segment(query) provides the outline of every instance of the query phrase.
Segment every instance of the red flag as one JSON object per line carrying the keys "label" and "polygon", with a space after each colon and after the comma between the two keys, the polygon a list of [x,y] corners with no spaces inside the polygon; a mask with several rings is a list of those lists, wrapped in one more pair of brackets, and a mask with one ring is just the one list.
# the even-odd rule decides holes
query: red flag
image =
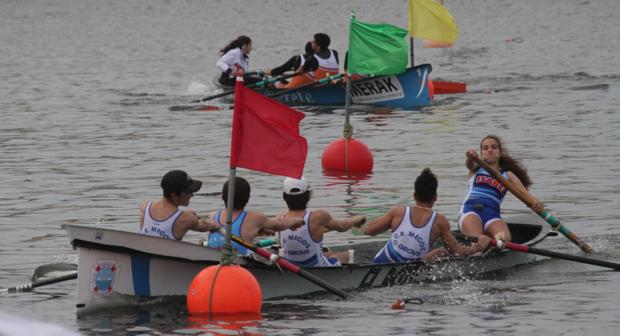
{"label": "red flag", "polygon": [[299,123],[306,116],[302,113],[271,99],[263,96],[244,86],[243,82],[238,80],[235,87],[235,95],[230,162],[230,167],[240,167],[300,179],[302,175],[307,153],[307,140],[299,134]]}

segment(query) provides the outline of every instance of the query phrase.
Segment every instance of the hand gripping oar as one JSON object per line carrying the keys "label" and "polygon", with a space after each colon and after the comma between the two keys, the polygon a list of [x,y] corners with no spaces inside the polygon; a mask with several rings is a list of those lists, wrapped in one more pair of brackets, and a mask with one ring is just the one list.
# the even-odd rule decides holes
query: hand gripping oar
{"label": "hand gripping oar", "polygon": [[[526,205],[531,208],[535,201],[531,199],[528,195],[523,192],[512,182],[502,176],[502,175],[479,158],[470,156],[470,158],[492,175],[497,181],[501,183],[514,195]],[[587,253],[593,252],[592,251],[591,247],[584,242],[567,228],[563,225],[562,225],[558,219],[546,210],[543,210],[536,213],[555,229],[575,244],[583,251]]]}
{"label": "hand gripping oar", "polygon": [[348,294],[323,280],[320,278],[304,270],[298,266],[279,256],[243,240],[233,234],[232,240],[237,243],[263,257],[277,264],[282,268],[298,275],[308,280],[330,292],[344,299],[348,298]]}
{"label": "hand gripping oar", "polygon": [[286,94],[292,92],[317,85],[323,85],[328,83],[334,80],[340,79],[344,75],[342,74],[336,74],[334,75],[328,76],[310,83],[293,88],[284,90],[267,95],[267,97],[271,98]]}
{"label": "hand gripping oar", "polygon": [[[528,253],[555,258],[573,261],[588,264],[604,267],[611,268],[617,271],[620,271],[620,264],[601,260],[578,256],[556,252],[553,251],[535,248],[522,244],[500,241],[491,239],[489,245],[502,249],[507,249],[519,252]],[[479,239],[477,237],[459,234],[454,234],[457,236],[466,238],[475,242]]]}
{"label": "hand gripping oar", "polygon": [[[251,84],[246,85],[246,88],[262,87],[276,82],[281,80],[299,75],[298,73],[292,73],[294,74],[289,74],[270,78]],[[189,103],[198,103],[210,100],[228,95],[232,94],[236,91],[233,89],[231,90],[225,91],[221,93],[203,98],[199,100],[192,101]]]}

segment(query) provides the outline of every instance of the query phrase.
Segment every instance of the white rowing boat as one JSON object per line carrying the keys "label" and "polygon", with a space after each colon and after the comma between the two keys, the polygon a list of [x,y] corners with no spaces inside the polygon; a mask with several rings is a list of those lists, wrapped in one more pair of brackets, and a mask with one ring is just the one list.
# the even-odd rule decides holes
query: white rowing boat
{"label": "white rowing boat", "polygon": [[[78,280],[76,309],[79,314],[111,306],[130,304],[155,297],[186,295],[188,285],[197,273],[203,268],[220,263],[220,251],[189,242],[169,240],[135,233],[99,227],[75,225],[63,225],[69,236],[71,243],[78,252]],[[540,260],[539,256],[506,250],[489,252],[482,256],[456,257],[434,262],[418,262],[378,265],[371,262],[374,255],[385,243],[381,239],[331,247],[335,250],[355,249],[356,262],[338,267],[310,268],[305,270],[340,289],[349,291],[426,281],[430,281],[488,273]],[[236,263],[251,271],[260,284],[264,299],[270,299],[297,296],[324,291],[321,287],[290,272],[283,272],[273,266],[264,264],[251,258],[237,258]],[[538,217],[529,215],[512,218],[509,223],[514,242],[533,246],[546,238],[549,232],[546,225]]]}

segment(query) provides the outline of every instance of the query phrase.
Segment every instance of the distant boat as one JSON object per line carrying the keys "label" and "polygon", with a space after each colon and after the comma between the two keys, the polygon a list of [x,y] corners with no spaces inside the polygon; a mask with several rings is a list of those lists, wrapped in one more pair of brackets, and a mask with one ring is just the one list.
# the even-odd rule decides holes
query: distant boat
{"label": "distant boat", "polygon": [[[428,106],[431,100],[428,87],[429,74],[432,70],[431,64],[424,64],[407,69],[401,74],[389,76],[374,76],[351,82],[351,96],[353,104],[358,104],[402,108],[412,108]],[[344,106],[346,89],[344,83],[336,83],[338,84],[320,85],[302,88],[280,95],[276,94],[285,89],[262,88],[257,90],[265,95],[276,95],[272,98],[291,106],[319,105],[334,106]]]}
{"label": "distant boat", "polygon": [[[187,289],[194,276],[204,268],[220,263],[220,250],[209,248],[193,243],[166,239],[129,232],[90,226],[63,225],[73,246],[78,250],[78,269],[77,308],[78,314],[112,306],[136,304],[152,297],[186,295]],[[506,250],[492,250],[482,256],[454,257],[433,262],[416,262],[389,264],[372,264],[373,255],[386,243],[382,238],[351,244],[331,247],[334,251],[355,249],[355,262],[338,267],[305,268],[306,271],[343,290],[359,290],[424,281],[430,281],[491,272],[541,260],[540,256]],[[251,271],[260,284],[264,299],[300,296],[325,290],[321,287],[290,272],[282,272],[277,268],[249,258],[237,258],[234,262]],[[548,226],[538,217],[528,215],[508,219],[513,241],[531,246],[541,242],[549,233]]]}

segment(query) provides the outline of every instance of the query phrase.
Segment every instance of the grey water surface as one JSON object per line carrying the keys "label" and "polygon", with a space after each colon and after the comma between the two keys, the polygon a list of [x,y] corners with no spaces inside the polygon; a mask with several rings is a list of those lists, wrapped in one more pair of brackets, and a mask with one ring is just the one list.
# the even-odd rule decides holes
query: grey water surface
{"label": "grey water surface", "polygon": [[[273,67],[299,52],[316,31],[329,34],[342,58],[346,50],[349,14],[354,9],[359,20],[407,26],[407,1],[309,1],[24,0],[1,0],[0,9],[0,287],[4,288],[27,282],[37,266],[54,262],[75,262],[76,256],[60,224],[101,224],[111,228],[135,231],[139,219],[138,202],[160,196],[159,179],[167,170],[179,168],[204,181],[203,192],[217,192],[228,175],[231,111],[171,111],[167,108],[218,92],[212,83],[219,49],[239,34],[252,37],[251,68]],[[615,0],[510,1],[456,0],[444,2],[459,24],[460,38],[452,49],[423,49],[420,41],[415,41],[415,64],[432,63],[432,78],[468,83],[468,94],[437,96],[431,106],[418,110],[355,107],[351,119],[356,137],[371,148],[375,162],[373,174],[362,181],[324,176],[319,162],[325,146],[342,135],[343,108],[308,108],[300,129],[310,144],[305,173],[314,191],[313,208],[325,208],[338,217],[359,214],[375,217],[396,204],[409,202],[415,177],[424,167],[431,167],[441,180],[436,208],[455,222],[465,183],[464,150],[476,146],[486,133],[501,135],[511,153],[527,165],[534,184],[531,189],[567,226],[596,250],[592,257],[620,263],[620,114],[620,47],[619,2]],[[288,335],[529,335],[616,335],[620,324],[620,273],[568,261],[551,260],[480,278],[392,287],[355,294],[351,300],[341,301],[327,295],[307,300],[266,301],[262,320],[239,324],[193,321],[187,317],[183,300],[108,311],[78,319],[75,315],[75,280],[47,286],[30,293],[0,294],[0,312],[57,325],[82,334],[174,335],[198,333]],[[283,209],[280,177],[240,169],[238,173],[252,183],[251,207],[274,215]],[[194,197],[191,206],[201,213],[223,206],[219,197]],[[560,236],[542,245],[546,249],[581,255],[579,249]],[[418,296],[425,302],[397,312],[389,308],[395,297]],[[502,206],[506,215],[528,211],[518,200],[509,195]],[[326,243],[364,238],[355,233],[329,234]],[[193,234],[186,239],[197,242],[201,235]]]}

